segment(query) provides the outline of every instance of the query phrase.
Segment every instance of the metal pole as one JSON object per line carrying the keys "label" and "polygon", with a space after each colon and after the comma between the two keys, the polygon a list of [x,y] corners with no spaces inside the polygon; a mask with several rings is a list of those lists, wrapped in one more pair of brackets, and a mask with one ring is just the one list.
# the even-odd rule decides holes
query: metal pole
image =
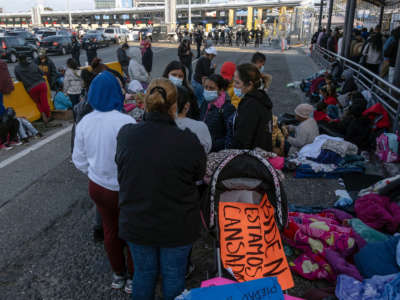
{"label": "metal pole", "polygon": [[347,21],[348,21],[346,29],[346,37],[344,48],[345,46],[345,51],[344,56],[347,58],[349,58],[350,54],[350,50],[352,33],[354,21],[356,6],[356,0],[350,0],[347,2],[350,2],[350,7]]}
{"label": "metal pole", "polygon": [[331,23],[333,8],[334,0],[329,0],[329,6],[328,17],[327,26],[327,30],[330,30],[331,28]]}
{"label": "metal pole", "polygon": [[345,43],[346,43],[347,30],[349,15],[350,5],[350,1],[348,1],[346,2],[345,19],[344,30],[343,37],[343,41],[340,55],[343,56],[344,56],[345,52],[345,47],[346,47]]}
{"label": "metal pole", "polygon": [[67,7],[69,19],[69,27],[71,30],[72,26],[72,18],[70,8],[70,0],[67,0]]}
{"label": "metal pole", "polygon": [[400,39],[398,42],[398,46],[396,59],[395,70],[393,80],[393,84],[398,87],[400,87]]}
{"label": "metal pole", "polygon": [[382,32],[382,27],[384,12],[384,5],[382,5],[381,8],[380,12],[379,23],[378,23],[381,29]]}
{"label": "metal pole", "polygon": [[322,1],[324,0],[321,0],[320,3],[320,9],[319,20],[318,27],[321,28],[322,24],[323,7],[324,2]]}
{"label": "metal pole", "polygon": [[192,27],[191,14],[191,0],[188,0],[188,17],[189,31],[190,31]]}

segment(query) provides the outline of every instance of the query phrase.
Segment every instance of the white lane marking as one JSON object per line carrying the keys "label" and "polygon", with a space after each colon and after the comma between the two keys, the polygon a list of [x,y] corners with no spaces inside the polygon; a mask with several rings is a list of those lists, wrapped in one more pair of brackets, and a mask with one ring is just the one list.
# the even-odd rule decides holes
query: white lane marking
{"label": "white lane marking", "polygon": [[3,168],[17,160],[38,149],[54,140],[68,132],[71,131],[73,125],[69,125],[69,126],[52,135],[51,135],[28,148],[4,160],[4,161],[0,162],[0,169]]}

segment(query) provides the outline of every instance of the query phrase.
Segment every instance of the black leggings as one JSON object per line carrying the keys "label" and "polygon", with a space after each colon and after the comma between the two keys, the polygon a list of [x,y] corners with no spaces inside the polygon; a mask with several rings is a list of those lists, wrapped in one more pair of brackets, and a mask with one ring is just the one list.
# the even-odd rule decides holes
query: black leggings
{"label": "black leggings", "polygon": [[17,135],[19,127],[19,123],[17,119],[12,119],[5,122],[0,121],[0,144],[4,144],[8,142],[9,141],[17,141]]}

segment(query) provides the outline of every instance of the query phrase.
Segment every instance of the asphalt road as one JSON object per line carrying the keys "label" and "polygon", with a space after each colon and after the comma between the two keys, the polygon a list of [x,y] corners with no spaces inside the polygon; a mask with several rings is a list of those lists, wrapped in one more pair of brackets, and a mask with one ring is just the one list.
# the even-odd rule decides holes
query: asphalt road
{"label": "asphalt road", "polygon": [[[94,216],[93,203],[88,197],[86,177],[75,169],[70,160],[70,125],[67,121],[60,128],[46,133],[46,137],[30,145],[19,147],[7,152],[0,150],[0,299],[97,299],[129,299],[123,292],[110,290],[111,271],[102,244],[93,243],[91,230]],[[290,111],[303,100],[299,92],[285,87],[288,82],[306,77],[316,70],[310,59],[297,50],[291,50],[284,54],[274,51],[265,51],[267,57],[266,72],[271,73],[273,77],[272,86],[269,92],[273,102],[275,114]],[[335,200],[333,192],[338,186],[335,180],[294,180],[289,173],[284,183],[290,203],[319,205],[331,203]],[[213,258],[210,241],[203,237],[195,246],[192,259],[196,265],[196,272],[187,283],[189,288],[196,287],[211,274],[213,267]],[[160,76],[167,63],[177,58],[177,52],[176,48],[155,48],[153,77]],[[232,61],[239,64],[250,60],[251,54],[248,50],[238,49],[220,49],[215,63],[220,67],[224,61]],[[289,294],[300,296],[311,283],[295,277],[296,286]],[[105,62],[115,60],[115,47],[98,51]],[[55,62],[58,66],[66,62],[66,57],[54,57]]]}

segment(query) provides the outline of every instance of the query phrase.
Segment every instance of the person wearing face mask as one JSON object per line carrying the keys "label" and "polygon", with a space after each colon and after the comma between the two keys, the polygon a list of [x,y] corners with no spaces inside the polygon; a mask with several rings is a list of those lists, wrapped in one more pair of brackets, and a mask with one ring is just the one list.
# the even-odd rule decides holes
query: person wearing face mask
{"label": "person wearing face mask", "polygon": [[178,94],[183,93],[185,94],[185,97],[187,97],[190,104],[189,110],[186,117],[196,120],[200,120],[200,110],[197,103],[196,97],[194,93],[187,80],[186,73],[186,68],[181,62],[177,61],[173,61],[167,65],[164,71],[163,77],[169,79],[178,89]]}
{"label": "person wearing face mask", "polygon": [[126,125],[120,129],[117,139],[116,159],[120,189],[119,205],[120,209],[119,224],[119,236],[128,243],[134,260],[133,299],[154,299],[156,286],[160,272],[163,280],[162,289],[163,299],[172,300],[182,293],[185,287],[185,278],[190,250],[200,234],[200,196],[196,182],[204,178],[206,167],[206,154],[197,137],[189,129],[183,130],[179,129],[175,122],[177,111],[177,88],[170,80],[163,78],[152,80],[148,88],[145,99],[146,114],[144,121],[135,125]]}
{"label": "person wearing face mask", "polygon": [[217,152],[224,149],[229,149],[232,141],[232,122],[235,111],[235,107],[231,104],[230,99],[226,91],[228,83],[221,75],[214,74],[204,80],[204,90],[203,94],[204,100],[201,110],[201,118],[208,126],[212,139],[212,148],[211,152]]}
{"label": "person wearing face mask", "polygon": [[235,95],[234,90],[233,80],[234,74],[236,70],[236,65],[232,62],[227,61],[223,64],[220,71],[220,75],[226,80],[229,82],[228,88],[227,89],[227,93],[229,96],[231,100],[232,105],[234,105],[236,109],[237,108],[239,104],[241,99]]}
{"label": "person wearing face mask", "polygon": [[204,89],[203,88],[204,80],[215,72],[216,64],[211,64],[213,59],[216,57],[217,53],[215,47],[211,47],[204,49],[205,53],[197,62],[194,75],[192,82],[193,89],[196,96],[199,108],[201,107],[204,101],[203,94]]}
{"label": "person wearing face mask", "polygon": [[266,57],[263,53],[257,52],[252,56],[251,63],[253,63],[257,67],[261,74],[262,73],[264,72],[264,66],[266,61]]}
{"label": "person wearing face mask", "polygon": [[273,105],[269,97],[264,90],[260,89],[261,86],[266,84],[262,75],[255,64],[242,64],[237,67],[234,78],[235,94],[242,99],[238,107],[237,113],[234,119],[234,131],[233,135],[232,148],[237,149],[253,149],[258,147],[270,152],[272,151],[272,131],[273,127],[272,110]]}

